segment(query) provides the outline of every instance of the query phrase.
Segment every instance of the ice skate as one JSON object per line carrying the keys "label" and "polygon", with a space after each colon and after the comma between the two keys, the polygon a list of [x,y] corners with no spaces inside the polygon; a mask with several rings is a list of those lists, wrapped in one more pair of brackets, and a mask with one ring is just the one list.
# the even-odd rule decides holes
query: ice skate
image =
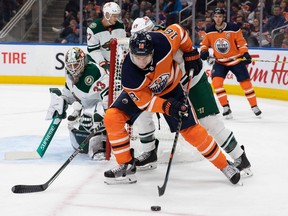
{"label": "ice skate", "polygon": [[252,107],[251,108],[255,115],[261,117],[259,116],[263,113],[262,112],[257,105]]}
{"label": "ice skate", "polygon": [[147,152],[143,152],[142,154],[135,158],[135,164],[140,172],[141,171],[156,169],[157,167],[157,153],[159,142],[160,141],[156,139],[155,142],[155,149],[154,149],[151,151]]}
{"label": "ice skate", "polygon": [[226,119],[232,119],[233,118],[231,109],[230,108],[229,104],[224,106],[223,107],[223,115],[225,118]]}
{"label": "ice skate", "polygon": [[252,176],[253,174],[250,168],[251,166],[251,165],[246,155],[245,151],[244,146],[241,146],[241,147],[243,150],[244,151],[242,155],[238,158],[234,160],[234,166],[241,172],[241,176]]}
{"label": "ice skate", "polygon": [[[129,184],[136,183],[137,181],[135,173],[136,173],[135,159],[134,158],[130,161],[124,164],[118,165],[118,166],[114,168],[104,172],[104,175],[106,178],[104,182],[109,185],[122,184]],[[133,153],[132,156],[133,157]]]}
{"label": "ice skate", "polygon": [[228,164],[227,165],[224,169],[221,170],[224,174],[229,180],[232,184],[237,184],[237,183],[241,185],[242,185],[241,181],[240,180],[241,177],[240,172],[230,161],[227,161]]}

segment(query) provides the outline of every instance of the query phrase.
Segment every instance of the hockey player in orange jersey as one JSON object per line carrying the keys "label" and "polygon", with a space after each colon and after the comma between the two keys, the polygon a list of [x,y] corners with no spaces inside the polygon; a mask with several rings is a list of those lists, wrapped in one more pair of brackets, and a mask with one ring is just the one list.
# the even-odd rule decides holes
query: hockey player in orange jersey
{"label": "hockey player in orange jersey", "polygon": [[137,181],[135,176],[136,170],[135,161],[132,148],[130,150],[130,142],[129,135],[124,126],[126,122],[133,123],[138,116],[145,110],[151,112],[157,112],[162,113],[170,128],[171,132],[175,132],[181,113],[188,114],[182,120],[182,124],[180,132],[187,142],[194,146],[202,155],[223,172],[228,179],[234,184],[238,183],[240,176],[239,170],[231,163],[227,161],[225,156],[218,145],[202,126],[199,125],[196,115],[190,105],[190,101],[185,105],[183,104],[184,94],[180,81],[182,74],[179,64],[173,61],[174,54],[180,49],[183,53],[186,71],[194,70],[194,75],[198,74],[202,68],[202,63],[198,51],[192,46],[192,42],[187,32],[179,25],[174,25],[162,32],[141,32],[133,34],[130,40],[129,46],[130,50],[125,59],[122,68],[122,84],[124,89],[120,95],[106,112],[104,119],[108,137],[112,147],[118,166],[104,173],[106,184],[133,183]]}
{"label": "hockey player in orange jersey", "polygon": [[213,17],[215,24],[210,26],[207,30],[203,40],[200,44],[201,56],[200,54],[202,60],[209,60],[209,47],[213,48],[215,60],[212,71],[212,84],[213,86],[219,101],[223,108],[223,115],[227,118],[232,118],[232,114],[226,92],[223,86],[224,81],[227,74],[230,70],[235,75],[242,88],[254,114],[257,116],[261,115],[261,111],[257,105],[256,95],[252,85],[246,65],[251,63],[251,57],[248,52],[247,43],[243,37],[241,29],[235,24],[225,22],[225,10],[216,7]]}

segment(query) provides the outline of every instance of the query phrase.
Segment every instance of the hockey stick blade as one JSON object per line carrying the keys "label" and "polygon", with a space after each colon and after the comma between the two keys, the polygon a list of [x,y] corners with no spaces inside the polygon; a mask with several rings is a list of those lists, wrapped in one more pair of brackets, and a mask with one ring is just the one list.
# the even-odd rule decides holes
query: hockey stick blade
{"label": "hockey stick blade", "polygon": [[26,193],[41,192],[45,191],[48,187],[49,186],[48,183],[44,183],[46,184],[38,185],[16,185],[12,187],[12,192],[15,193]]}
{"label": "hockey stick blade", "polygon": [[94,131],[90,133],[80,145],[78,149],[75,150],[65,162],[56,172],[46,183],[38,185],[17,185],[13,186],[11,190],[12,190],[13,193],[27,193],[42,192],[46,190],[62,172],[78,154],[89,142],[89,141],[103,125],[104,124],[103,121],[93,130]]}
{"label": "hockey stick blade", "polygon": [[39,152],[34,151],[28,152],[20,151],[17,151],[13,152],[6,152],[4,156],[5,158],[5,160],[18,160],[35,159],[39,159],[42,157],[37,153]]}
{"label": "hockey stick blade", "polygon": [[167,182],[165,182],[162,187],[157,186],[158,188],[158,193],[159,197],[163,195],[165,192]]}

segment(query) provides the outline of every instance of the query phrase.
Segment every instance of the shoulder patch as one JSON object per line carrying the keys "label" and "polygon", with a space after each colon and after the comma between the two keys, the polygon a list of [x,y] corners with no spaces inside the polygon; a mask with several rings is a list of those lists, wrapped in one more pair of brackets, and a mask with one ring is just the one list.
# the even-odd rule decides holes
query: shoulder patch
{"label": "shoulder patch", "polygon": [[97,27],[97,24],[94,22],[93,22],[89,25],[90,26],[88,27],[92,29]]}

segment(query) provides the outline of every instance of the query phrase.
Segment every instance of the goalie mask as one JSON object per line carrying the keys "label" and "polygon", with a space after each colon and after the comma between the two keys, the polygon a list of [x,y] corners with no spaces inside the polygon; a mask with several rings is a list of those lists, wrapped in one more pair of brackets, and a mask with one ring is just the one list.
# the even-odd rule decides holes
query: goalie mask
{"label": "goalie mask", "polygon": [[111,18],[114,17],[116,18],[114,22],[116,22],[118,19],[121,13],[121,11],[120,7],[117,3],[113,2],[110,2],[106,3],[103,7],[103,13],[104,17],[108,22],[111,25],[115,24],[111,22]]}
{"label": "goalie mask", "polygon": [[79,79],[84,71],[87,59],[86,60],[86,56],[83,50],[77,47],[72,47],[74,48],[69,49],[66,54],[65,57],[65,67],[68,73],[72,79],[75,84]]}
{"label": "goalie mask", "polygon": [[149,17],[145,16],[141,18],[136,18],[133,23],[132,26],[131,30],[131,34],[133,34],[137,32],[143,31],[145,32],[152,31],[155,25],[153,23]]}
{"label": "goalie mask", "polygon": [[142,69],[145,69],[152,61],[154,50],[152,38],[150,34],[146,32],[141,31],[133,34],[131,38],[129,43],[130,55],[131,61],[137,66]]}

